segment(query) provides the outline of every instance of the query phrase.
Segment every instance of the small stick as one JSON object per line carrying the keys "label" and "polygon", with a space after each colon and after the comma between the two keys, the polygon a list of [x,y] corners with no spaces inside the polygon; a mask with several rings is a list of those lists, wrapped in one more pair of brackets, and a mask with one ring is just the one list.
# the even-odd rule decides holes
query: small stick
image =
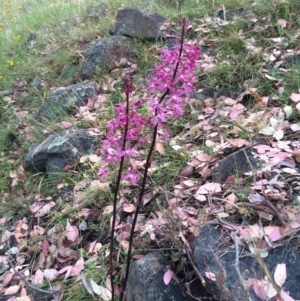
{"label": "small stick", "polygon": [[224,123],[235,126],[239,128],[249,134],[251,134],[253,133],[249,131],[243,127],[234,122],[232,122],[223,120],[219,122],[221,123],[219,124]]}
{"label": "small stick", "polygon": [[188,248],[186,248],[186,252],[190,262],[194,270],[201,281],[202,285],[205,286],[206,286],[206,282],[205,280],[198,269],[197,268],[192,259],[191,256],[190,252]]}
{"label": "small stick", "polygon": [[272,209],[266,206],[262,206],[262,204],[263,202],[259,204],[255,204],[242,202],[237,204],[240,206],[242,206],[252,208],[259,211],[262,211],[269,214],[274,215],[276,214],[271,210]]}
{"label": "small stick", "polygon": [[265,232],[264,228],[262,224],[261,218],[259,215],[259,222],[258,222],[261,229],[262,229],[264,238],[270,248],[275,248],[275,245],[274,247],[268,238]]}
{"label": "small stick", "polygon": [[44,290],[37,287],[29,282],[24,275],[23,275],[17,271],[8,256],[7,259],[7,260],[14,273],[22,279],[26,284],[27,285],[32,289],[40,292],[45,294],[52,295],[56,299],[54,300],[59,300],[57,295],[61,292],[50,291]]}
{"label": "small stick", "polygon": [[236,254],[235,263],[235,269],[238,275],[240,281],[245,291],[248,296],[248,300],[250,301],[252,300],[245,285],[241,274],[239,268],[239,250],[237,240],[237,235],[239,232],[239,230],[238,230],[234,232],[234,241]]}
{"label": "small stick", "polygon": [[219,224],[224,225],[230,228],[232,229],[230,230],[236,230],[237,228],[237,226],[229,223],[226,221],[225,221],[218,216],[216,216],[217,220]]}
{"label": "small stick", "polygon": [[286,225],[285,221],[283,219],[279,213],[276,208],[268,198],[266,195],[264,190],[262,190],[263,195],[265,199],[266,200],[264,200],[272,211],[275,216],[276,214],[276,216],[278,219],[281,225],[285,227]]}
{"label": "small stick", "polygon": [[251,171],[253,175],[253,180],[255,184],[256,181],[256,173],[255,173],[252,165],[246,152],[244,148],[243,147],[243,152],[246,158],[248,164],[249,164]]}

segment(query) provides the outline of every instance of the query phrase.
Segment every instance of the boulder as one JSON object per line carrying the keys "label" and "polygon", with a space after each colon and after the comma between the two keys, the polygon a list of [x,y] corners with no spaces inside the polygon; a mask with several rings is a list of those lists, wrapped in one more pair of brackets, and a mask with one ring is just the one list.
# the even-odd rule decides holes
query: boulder
{"label": "boulder", "polygon": [[[254,292],[252,287],[248,287],[248,294],[245,290],[243,285],[240,280],[235,268],[236,258],[236,253],[234,244],[226,230],[223,230],[218,225],[207,224],[195,241],[193,247],[193,260],[199,272],[203,275],[206,282],[205,288],[210,295],[217,300],[228,301],[232,301],[249,300],[248,296],[250,296],[252,301],[257,301],[261,300]],[[295,247],[285,246],[280,246],[270,250],[268,256],[263,260],[272,276],[277,264],[286,263],[287,279],[283,286],[284,290],[290,292],[290,296],[299,301],[300,296],[300,292],[297,278],[300,279],[300,270],[294,267],[300,265],[300,254],[295,251]],[[265,275],[260,265],[256,259],[250,252],[239,247],[239,269],[243,281],[252,278],[260,280],[264,279]],[[213,273],[216,277],[216,282],[206,277],[205,272]]]}
{"label": "boulder", "polygon": [[86,10],[87,15],[88,17],[93,19],[96,20],[100,18],[105,15],[108,9],[109,8],[107,3],[103,2],[98,5],[94,6],[88,6]]}
{"label": "boulder", "polygon": [[109,33],[112,35],[121,35],[134,38],[150,40],[154,40],[164,38],[164,35],[160,29],[161,25],[163,25],[165,18],[158,14],[151,14],[147,15],[143,13],[136,9],[123,9],[118,11],[116,19],[116,23],[115,28],[110,30]]}
{"label": "boulder", "polygon": [[253,156],[251,147],[247,147],[239,150],[229,155],[220,161],[219,163],[214,169],[211,175],[214,182],[218,182],[223,183],[227,180],[227,178],[234,175],[238,175],[244,173],[249,172],[256,169],[259,163],[257,159]]}
{"label": "boulder", "polygon": [[66,165],[74,163],[77,159],[86,154],[89,154],[97,145],[96,141],[93,137],[89,136],[84,129],[75,130],[71,129],[67,129],[58,133],[51,135],[39,144],[29,149],[23,158],[23,166],[25,170],[39,172],[55,172],[62,171]]}
{"label": "boulder", "polygon": [[81,73],[84,78],[89,78],[93,76],[95,72],[96,67],[103,68],[110,68],[115,66],[115,62],[120,60],[120,58],[124,56],[129,55],[130,51],[129,44],[129,39],[125,37],[121,36],[111,36],[113,37],[104,38],[95,43],[90,50],[86,53],[84,62],[81,69]]}
{"label": "boulder", "polygon": [[149,253],[143,258],[133,262],[130,267],[130,271],[127,283],[126,294],[126,300],[129,301],[183,301],[187,300],[182,294],[178,284],[176,284],[173,280],[167,285],[165,284],[163,279],[166,271],[168,263],[164,257],[164,256],[158,253]]}
{"label": "boulder", "polygon": [[217,17],[223,20],[231,21],[235,19],[234,18],[246,16],[245,15],[250,12],[248,10],[243,8],[241,8],[237,9],[231,10],[224,12],[224,10],[220,9],[219,10],[215,12],[215,17]]}
{"label": "boulder", "polygon": [[72,111],[80,106],[86,105],[89,98],[93,98],[97,96],[97,82],[91,82],[89,83],[82,83],[73,85],[66,87],[61,87],[54,90],[51,94],[46,100],[37,113],[36,118],[39,122],[45,119],[50,121],[54,121],[62,115]]}
{"label": "boulder", "polygon": [[283,62],[283,66],[287,68],[299,68],[300,62],[300,54],[294,54],[289,56],[288,56],[284,58]]}

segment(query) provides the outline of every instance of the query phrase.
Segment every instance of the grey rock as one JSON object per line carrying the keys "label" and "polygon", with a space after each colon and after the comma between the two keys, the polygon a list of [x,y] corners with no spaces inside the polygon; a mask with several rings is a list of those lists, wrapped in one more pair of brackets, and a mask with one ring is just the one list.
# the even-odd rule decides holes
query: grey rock
{"label": "grey rock", "polygon": [[89,98],[94,98],[97,94],[97,86],[96,82],[91,82],[89,83],[82,83],[65,87],[61,87],[54,90],[41,107],[36,115],[36,119],[41,122],[43,118],[49,120],[54,121],[62,115],[72,111],[78,107],[86,104]]}
{"label": "grey rock", "polygon": [[299,68],[300,62],[300,54],[295,54],[290,56],[289,56],[285,58],[283,62],[283,66],[287,68],[291,68],[294,67]]}
{"label": "grey rock", "polygon": [[68,129],[52,135],[51,135],[39,144],[29,149],[23,158],[22,164],[25,170],[39,172],[53,172],[62,171],[66,165],[74,163],[77,159],[86,154],[89,154],[96,147],[97,143],[95,139],[89,136],[84,129],[76,130]]}
{"label": "grey rock", "polygon": [[226,89],[204,88],[203,91],[199,92],[195,92],[193,91],[190,96],[190,97],[195,99],[204,100],[208,98],[216,98],[221,96],[232,97],[233,97],[233,95],[230,90]]}
{"label": "grey rock", "polygon": [[115,61],[119,61],[120,57],[128,55],[130,52],[129,43],[129,39],[125,37],[121,36],[115,36],[102,39],[92,46],[92,48],[86,53],[84,62],[82,66],[81,73],[84,78],[89,78],[93,76],[95,72],[96,67],[103,68],[110,68],[115,65]]}
{"label": "grey rock", "polygon": [[41,79],[39,77],[35,77],[32,82],[33,87],[34,87],[39,90],[42,89],[43,85]]}
{"label": "grey rock", "polygon": [[[252,155],[252,150],[249,146],[248,148],[241,149],[233,153],[221,160],[219,164],[215,167],[211,175],[214,182],[224,183],[229,176],[236,175],[254,170],[257,168],[259,161]],[[251,164],[250,166],[249,161]]]}
{"label": "grey rock", "polygon": [[240,9],[230,10],[225,12],[225,15],[224,14],[224,10],[221,9],[219,10],[215,13],[215,17],[217,17],[223,20],[225,20],[225,16],[226,17],[227,22],[228,21],[230,21],[237,17],[241,17],[247,14],[248,12],[247,10],[243,8],[238,8]]}
{"label": "grey rock", "polygon": [[165,18],[158,14],[151,14],[147,15],[143,13],[136,9],[123,9],[118,11],[116,19],[116,23],[115,28],[110,30],[109,33],[112,35],[121,35],[130,37],[135,38],[151,40],[155,40],[160,38],[164,38],[164,35],[160,29],[160,26],[165,22]]}
{"label": "grey rock", "polygon": [[56,30],[61,31],[65,31],[69,30],[69,28],[73,26],[73,27],[79,25],[82,20],[81,19],[79,16],[75,16],[63,21],[59,24],[56,27],[55,25]]}
{"label": "grey rock", "polygon": [[[205,288],[209,294],[218,300],[227,301],[232,301],[249,300],[246,293],[235,269],[235,260],[236,254],[234,245],[226,231],[218,229],[216,225],[207,224],[203,229],[201,233],[197,238],[194,243],[192,256],[195,264],[200,273],[204,276],[206,283]],[[278,264],[285,263],[287,270],[287,279],[283,286],[284,289],[290,292],[290,296],[296,299],[300,298],[299,286],[298,282],[300,278],[300,270],[294,267],[300,265],[300,254],[296,252],[292,247],[288,246],[278,247],[269,251],[269,256],[263,259],[269,271],[273,272]],[[249,254],[249,256],[239,257],[239,270],[244,280],[252,278],[259,279],[263,279],[265,275],[257,260]],[[260,299],[255,294],[251,286],[248,292],[252,301],[259,301]],[[213,281],[205,276],[205,272],[210,272],[215,274],[217,281]],[[243,252],[239,247],[239,255]],[[231,245],[228,246],[228,241],[231,241]]]}
{"label": "grey rock", "polygon": [[171,48],[177,45],[179,45],[180,41],[177,39],[172,38],[168,38],[165,43],[165,46],[170,49]]}
{"label": "grey rock", "polygon": [[168,264],[164,256],[158,253],[150,253],[141,259],[133,262],[130,267],[130,271],[127,283],[126,294],[126,301],[182,301],[187,300],[182,294],[179,286],[172,281],[167,285],[163,281],[164,274],[166,271],[166,267]]}
{"label": "grey rock", "polygon": [[47,161],[45,166],[46,168],[47,173],[52,173],[61,172],[66,165],[68,164],[68,160],[64,158],[56,157],[52,158],[48,158],[50,159]]}
{"label": "grey rock", "polygon": [[89,17],[96,20],[100,18],[101,16],[105,15],[108,9],[108,4],[104,2],[96,6],[88,6],[86,10],[86,12],[88,16]]}

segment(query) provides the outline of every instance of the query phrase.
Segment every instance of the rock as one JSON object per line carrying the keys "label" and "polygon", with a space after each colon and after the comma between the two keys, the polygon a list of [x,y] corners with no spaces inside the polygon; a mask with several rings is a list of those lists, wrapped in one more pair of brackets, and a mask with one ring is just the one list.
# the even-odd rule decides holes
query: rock
{"label": "rock", "polygon": [[67,160],[64,158],[56,157],[54,158],[49,158],[49,160],[47,161],[45,166],[46,168],[47,173],[54,173],[63,171],[64,167],[68,164]]}
{"label": "rock", "polygon": [[93,19],[96,20],[105,15],[108,9],[108,4],[104,2],[96,6],[88,6],[86,10],[88,17]]}
{"label": "rock", "polygon": [[293,68],[291,67],[298,68],[300,64],[300,54],[295,54],[290,56],[289,56],[285,58],[283,62],[283,66],[287,68]]}
{"label": "rock", "polygon": [[[221,160],[219,164],[215,167],[211,175],[214,182],[218,182],[223,183],[226,181],[229,176],[236,175],[247,172],[249,172],[253,169],[254,171],[257,167],[259,162],[252,154],[252,149],[249,147],[238,150]],[[252,169],[250,168],[252,164]],[[251,164],[250,166],[249,161]]]}
{"label": "rock", "polygon": [[[236,255],[234,243],[231,240],[229,234],[224,233],[215,225],[207,224],[203,229],[201,233],[196,239],[194,243],[192,256],[195,264],[200,273],[204,276],[206,283],[205,288],[209,294],[215,298],[224,301],[233,301],[248,300],[248,298],[242,284],[241,284],[235,268],[235,259]],[[283,286],[284,290],[290,292],[290,296],[296,299],[300,299],[300,292],[298,283],[300,275],[300,270],[294,268],[300,264],[300,254],[296,252],[291,246],[284,246],[269,250],[269,256],[263,259],[272,276],[277,264],[285,263],[287,270],[287,279]],[[254,278],[259,280],[263,279],[265,275],[261,267],[255,257],[250,256],[250,251],[248,256],[239,257],[239,270],[244,280]],[[259,301],[260,299],[255,294],[252,287],[249,287],[249,293],[252,301]],[[217,281],[213,281],[205,276],[205,272],[210,272],[216,275]],[[239,254],[246,252],[239,248]],[[232,242],[228,247],[228,241]]]}
{"label": "rock", "polygon": [[88,135],[84,129],[76,130],[68,129],[52,135],[47,138],[41,143],[29,149],[23,158],[23,166],[25,170],[39,172],[53,172],[62,171],[66,165],[74,163],[80,157],[91,152],[97,145],[96,140]]}
{"label": "rock", "polygon": [[112,35],[121,35],[134,38],[144,39],[151,40],[155,40],[160,38],[164,38],[164,35],[160,29],[160,26],[164,24],[165,18],[158,14],[151,14],[147,15],[143,13],[136,9],[123,9],[118,11],[116,19],[116,23],[115,28],[110,30],[109,33]]}
{"label": "rock", "polygon": [[234,97],[230,90],[226,89],[220,89],[210,88],[211,87],[203,89],[201,92],[192,92],[190,96],[190,97],[195,99],[204,100],[207,98],[216,98],[222,96],[230,97]]}
{"label": "rock", "polygon": [[32,82],[32,86],[39,90],[41,90],[43,86],[43,85],[41,80],[38,76],[34,78]]}
{"label": "rock", "polygon": [[181,42],[177,39],[171,38],[167,38],[169,39],[166,39],[165,46],[170,49],[171,48],[179,44]]}
{"label": "rock", "polygon": [[55,27],[56,30],[61,31],[65,31],[69,30],[70,27],[78,26],[82,21],[80,17],[77,15],[63,21]]}
{"label": "rock", "polygon": [[96,82],[92,82],[88,83],[82,83],[66,87],[62,87],[58,88],[52,92],[50,96],[46,100],[46,101],[41,107],[36,115],[36,119],[41,122],[43,118],[48,120],[55,121],[53,119],[59,118],[61,114],[62,115],[71,111],[75,108],[86,104],[89,98],[94,98],[97,94],[97,86]]}
{"label": "rock", "polygon": [[183,301],[188,300],[183,296],[179,286],[172,280],[167,286],[163,280],[164,274],[166,271],[166,267],[168,264],[164,256],[158,253],[150,253],[138,261],[134,261],[131,265],[129,275],[127,283],[126,294],[126,300],[129,301]]}
{"label": "rock", "polygon": [[240,9],[230,10],[225,12],[225,16],[224,15],[224,10],[221,9],[219,10],[215,13],[215,17],[217,17],[223,20],[225,20],[225,17],[227,21],[230,21],[237,17],[241,17],[247,14],[248,12],[247,10],[243,8],[238,8]]}
{"label": "rock", "polygon": [[115,36],[102,39],[93,45],[91,49],[86,53],[84,61],[81,69],[81,73],[84,78],[89,78],[93,76],[95,72],[96,67],[103,68],[110,68],[115,66],[115,61],[119,61],[120,58],[129,54],[130,52],[129,43],[129,39],[125,37],[121,36]]}

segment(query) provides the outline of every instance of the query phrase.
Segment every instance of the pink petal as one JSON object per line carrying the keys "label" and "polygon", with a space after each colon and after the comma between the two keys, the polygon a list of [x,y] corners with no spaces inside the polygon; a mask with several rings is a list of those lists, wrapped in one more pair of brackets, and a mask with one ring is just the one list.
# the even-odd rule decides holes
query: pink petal
{"label": "pink petal", "polygon": [[173,274],[171,270],[169,269],[165,272],[164,277],[163,279],[165,284],[168,285],[170,282],[172,278],[172,274]]}
{"label": "pink petal", "polygon": [[280,295],[282,300],[285,301],[295,301],[295,299],[294,299],[291,297],[290,297],[288,293],[282,290],[281,289]]}
{"label": "pink petal", "polygon": [[77,227],[75,226],[71,226],[69,222],[67,220],[66,233],[67,231],[66,235],[67,239],[73,241],[73,242],[77,239],[79,232]]}
{"label": "pink petal", "polygon": [[256,295],[263,300],[266,300],[267,298],[267,294],[264,288],[265,287],[260,285],[262,284],[258,281],[253,284],[253,289]]}
{"label": "pink petal", "polygon": [[214,273],[210,272],[205,272],[205,276],[209,279],[213,281],[216,281],[216,277]]}
{"label": "pink petal", "polygon": [[280,229],[279,227],[275,227],[273,231],[269,234],[269,238],[273,241],[271,242],[274,242],[280,239],[282,235],[281,236]]}

